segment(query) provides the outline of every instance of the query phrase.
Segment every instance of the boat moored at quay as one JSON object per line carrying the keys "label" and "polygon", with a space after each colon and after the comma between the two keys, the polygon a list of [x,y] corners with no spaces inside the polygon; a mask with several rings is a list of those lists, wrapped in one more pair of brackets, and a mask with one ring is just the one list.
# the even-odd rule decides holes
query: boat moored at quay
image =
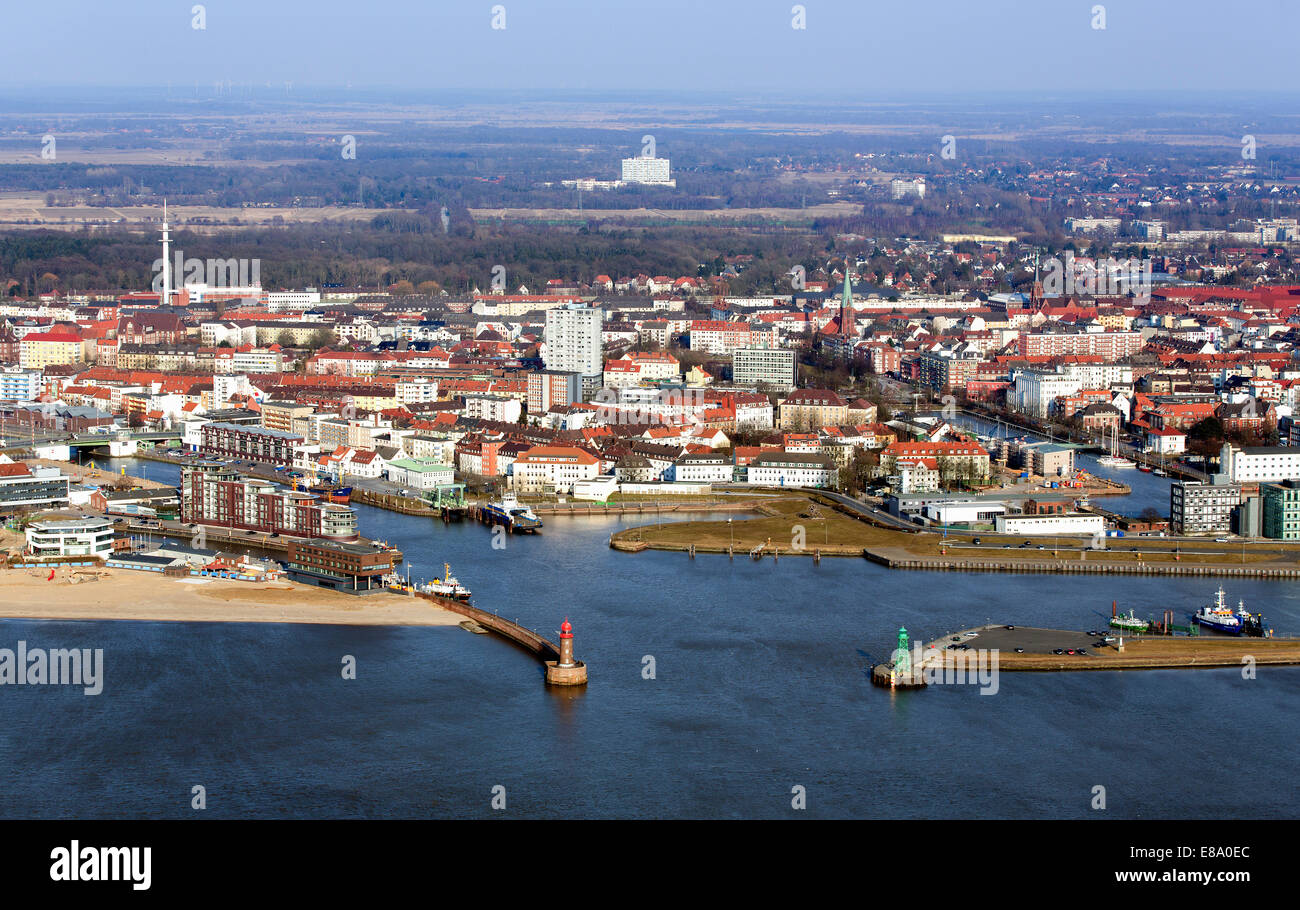
{"label": "boat moored at quay", "polygon": [[477,515],[483,523],[506,526],[512,533],[534,533],[542,528],[543,522],[528,506],[519,503],[514,493],[505,493],[500,500],[490,501],[477,509]]}

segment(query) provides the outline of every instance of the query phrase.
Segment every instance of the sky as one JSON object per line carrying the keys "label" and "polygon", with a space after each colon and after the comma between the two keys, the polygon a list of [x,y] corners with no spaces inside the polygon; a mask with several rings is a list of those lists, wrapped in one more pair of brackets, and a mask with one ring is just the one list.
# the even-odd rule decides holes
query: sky
{"label": "sky", "polygon": [[1295,35],[1300,22],[1300,0],[982,0],[805,0],[801,30],[791,0],[250,0],[208,0],[197,13],[194,0],[6,0],[2,16],[7,60],[0,70],[0,91],[33,93],[56,87],[180,86],[225,81],[307,89],[352,88],[400,92],[495,91],[696,93],[764,93],[784,98],[886,98],[903,94],[960,95],[982,92],[1228,92],[1295,91]]}

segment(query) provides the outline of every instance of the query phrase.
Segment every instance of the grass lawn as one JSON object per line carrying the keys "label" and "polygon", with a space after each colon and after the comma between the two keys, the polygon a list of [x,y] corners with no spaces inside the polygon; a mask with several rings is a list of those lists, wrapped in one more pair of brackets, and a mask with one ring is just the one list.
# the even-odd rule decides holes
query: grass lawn
{"label": "grass lawn", "polygon": [[[960,539],[950,537],[946,543],[938,533],[911,533],[881,528],[800,496],[763,503],[764,515],[727,520],[653,522],[616,533],[616,538],[626,541],[641,540],[653,546],[723,551],[732,545],[737,552],[746,552],[762,544],[779,549],[782,555],[796,550],[802,532],[802,550],[859,555],[864,548],[895,548],[913,555],[1002,561],[1026,559],[1080,560],[1081,537],[1033,537],[980,534],[981,547],[953,546]],[[1087,551],[1086,561],[1134,564],[1296,564],[1300,547],[1282,546],[1276,541],[1244,545],[1238,544],[1218,544],[1211,540],[1183,543],[1157,538],[1109,538],[1106,550]],[[1053,556],[1054,540],[1059,541],[1058,556]],[[1028,539],[1031,546],[1020,547]]]}

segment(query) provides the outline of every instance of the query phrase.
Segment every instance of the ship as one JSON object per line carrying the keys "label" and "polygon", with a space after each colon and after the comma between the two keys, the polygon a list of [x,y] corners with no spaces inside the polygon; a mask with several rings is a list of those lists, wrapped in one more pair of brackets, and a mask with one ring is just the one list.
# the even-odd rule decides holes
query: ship
{"label": "ship", "polygon": [[1132,468],[1137,467],[1136,463],[1119,455],[1118,428],[1112,427],[1107,453],[1097,458],[1097,462],[1099,466],[1114,468]]}
{"label": "ship", "polygon": [[1109,622],[1110,627],[1124,631],[1142,633],[1147,632],[1150,626],[1149,622],[1135,616],[1134,611],[1130,610],[1128,616],[1122,615],[1112,616]]}
{"label": "ship", "polygon": [[1262,617],[1254,616],[1244,609],[1244,603],[1239,601],[1238,609],[1234,611],[1227,605],[1222,587],[1217,590],[1215,603],[1204,606],[1192,616],[1193,621],[1202,626],[1225,634],[1240,635],[1247,633],[1258,635],[1262,635]]}
{"label": "ship", "polygon": [[312,484],[308,489],[310,493],[321,497],[332,503],[343,504],[349,503],[353,488],[349,486],[343,486],[331,483]]}
{"label": "ship", "polygon": [[420,588],[422,592],[463,601],[468,601],[471,596],[471,591],[450,574],[449,564],[444,563],[444,576],[440,579],[435,577],[432,581],[427,583]]}
{"label": "ship", "polygon": [[543,523],[530,508],[519,503],[514,493],[507,493],[498,501],[488,502],[481,510],[481,519],[490,524],[499,524],[507,527],[514,533],[534,533],[542,527]]}

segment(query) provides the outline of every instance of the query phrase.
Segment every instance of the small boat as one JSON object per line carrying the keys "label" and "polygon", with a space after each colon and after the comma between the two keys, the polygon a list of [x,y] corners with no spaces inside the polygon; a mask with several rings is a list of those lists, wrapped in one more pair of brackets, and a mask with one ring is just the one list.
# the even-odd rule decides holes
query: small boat
{"label": "small boat", "polygon": [[442,579],[436,578],[421,587],[422,592],[463,601],[468,601],[471,596],[471,591],[450,574],[449,564],[444,563],[444,575]]}
{"label": "small boat", "polygon": [[1168,472],[1162,469],[1157,468],[1153,470],[1154,477],[1155,476],[1165,477],[1170,476]]}
{"label": "small boat", "polygon": [[1151,473],[1154,471],[1150,466],[1142,464],[1138,464],[1137,467],[1138,470],[1145,473]]}
{"label": "small boat", "polygon": [[1099,457],[1097,460],[1098,465],[1113,468],[1133,468],[1138,466],[1132,461],[1119,456],[1108,455]]}

